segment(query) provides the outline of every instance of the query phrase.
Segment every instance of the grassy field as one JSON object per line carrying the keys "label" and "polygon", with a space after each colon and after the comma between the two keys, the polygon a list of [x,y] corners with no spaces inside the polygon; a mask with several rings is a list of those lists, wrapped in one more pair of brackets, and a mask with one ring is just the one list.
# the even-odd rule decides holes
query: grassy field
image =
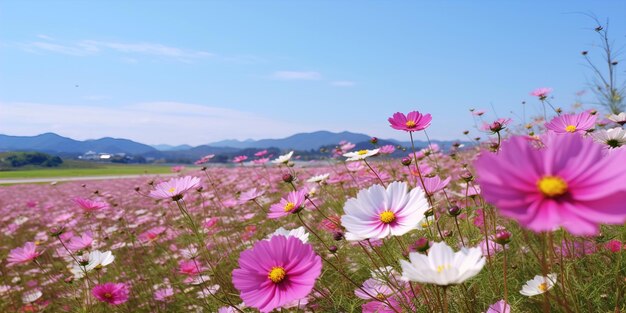
{"label": "grassy field", "polygon": [[171,166],[153,165],[103,164],[99,164],[82,162],[69,162],[73,164],[63,164],[63,166],[56,168],[35,168],[6,171],[0,171],[0,179],[25,178],[67,177],[92,176],[125,175],[152,174],[158,174],[171,173]]}

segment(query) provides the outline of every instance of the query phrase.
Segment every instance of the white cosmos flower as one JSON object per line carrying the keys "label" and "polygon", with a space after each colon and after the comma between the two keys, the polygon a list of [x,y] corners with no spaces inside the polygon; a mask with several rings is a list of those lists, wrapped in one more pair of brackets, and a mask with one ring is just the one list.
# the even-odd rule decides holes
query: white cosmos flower
{"label": "white cosmos flower", "polygon": [[350,152],[342,154],[344,155],[342,156],[347,157],[346,161],[355,161],[362,160],[368,157],[378,154],[379,150],[380,149],[367,150],[363,149],[365,150],[361,150],[354,152]]}
{"label": "white cosmos flower", "polygon": [[400,236],[418,227],[419,221],[424,218],[424,214],[429,208],[424,192],[419,186],[408,192],[407,182],[393,182],[386,189],[379,185],[375,185],[359,191],[356,198],[348,199],[344,206],[345,215],[341,216],[341,223],[347,229],[346,240],[382,239],[391,235]]}
{"label": "white cosmos flower", "polygon": [[606,130],[599,130],[595,131],[590,134],[594,141],[595,141],[606,146],[606,148],[618,148],[626,144],[626,131],[620,127],[610,129]]}
{"label": "white cosmos flower", "polygon": [[295,151],[290,151],[290,152],[284,155],[279,156],[277,159],[271,161],[272,163],[277,164],[281,164],[288,163],[292,156],[294,152]]}
{"label": "white cosmos flower", "polygon": [[545,277],[540,275],[536,275],[532,280],[527,281],[520,291],[521,294],[527,296],[533,296],[544,293],[552,288],[556,284],[557,280],[557,273],[551,273]]}
{"label": "white cosmos flower", "polygon": [[400,260],[400,264],[402,269],[402,280],[446,286],[463,283],[466,280],[476,275],[481,271],[485,264],[485,259],[482,254],[480,248],[463,248],[459,251],[455,253],[445,242],[439,242],[433,244],[426,255],[414,252],[409,254],[410,263],[404,260]]}
{"label": "white cosmos flower", "polygon": [[43,295],[41,290],[37,289],[36,289],[25,292],[22,296],[22,302],[25,304],[31,303],[36,301],[37,300]]}
{"label": "white cosmos flower", "polygon": [[320,183],[324,181],[329,178],[330,174],[328,173],[324,174],[322,174],[320,175],[314,176],[308,179],[307,182],[312,183]]}
{"label": "white cosmos flower", "polygon": [[419,221],[417,229],[419,230],[423,230],[426,229],[435,222],[434,216],[430,215],[432,216],[426,217],[425,217]]}
{"label": "white cosmos flower", "polygon": [[98,250],[90,251],[89,258],[89,263],[85,267],[88,272],[94,269],[99,269],[105,266],[110,264],[114,261],[115,257],[113,256],[111,251],[102,252]]}
{"label": "white cosmos flower", "polygon": [[608,118],[608,119],[621,125],[626,124],[626,114],[625,112],[621,112],[618,114],[611,114]]}
{"label": "white cosmos flower", "polygon": [[269,235],[266,239],[270,239],[274,236],[278,235],[282,235],[286,237],[295,237],[299,239],[304,243],[306,244],[308,242],[309,234],[305,229],[303,226],[301,226],[295,229],[289,230],[288,230],[282,227],[276,230],[273,234]]}
{"label": "white cosmos flower", "polygon": [[385,283],[386,283],[391,280],[392,275],[393,276],[397,277],[401,276],[396,272],[392,266],[387,266],[383,267],[380,267],[375,270],[370,271],[372,279]]}

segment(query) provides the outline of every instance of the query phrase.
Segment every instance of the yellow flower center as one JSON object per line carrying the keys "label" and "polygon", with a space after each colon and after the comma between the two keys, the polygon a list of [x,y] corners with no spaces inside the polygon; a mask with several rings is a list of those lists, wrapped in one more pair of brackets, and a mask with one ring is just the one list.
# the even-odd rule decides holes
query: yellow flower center
{"label": "yellow flower center", "polygon": [[538,290],[542,292],[546,292],[548,290],[548,286],[546,282],[539,284],[538,286]]}
{"label": "yellow flower center", "polygon": [[177,189],[175,187],[172,187],[168,189],[169,194],[170,193],[172,193]]}
{"label": "yellow flower center", "polygon": [[285,276],[286,276],[286,272],[283,267],[272,267],[271,271],[269,272],[268,277],[272,282],[277,284],[284,280]]}
{"label": "yellow flower center", "polygon": [[386,299],[386,296],[384,294],[378,293],[375,297],[379,300],[381,300],[382,301]]}
{"label": "yellow flower center", "polygon": [[565,130],[568,132],[572,133],[576,131],[577,129],[575,125],[570,125],[566,126]]}
{"label": "yellow flower center", "polygon": [[392,223],[396,218],[395,214],[393,212],[389,211],[384,211],[380,213],[380,221],[386,224]]}
{"label": "yellow flower center", "polygon": [[441,265],[437,266],[436,270],[438,274],[442,272],[446,269],[450,267],[450,265],[448,264],[444,264],[446,265]]}
{"label": "yellow flower center", "polygon": [[108,299],[108,298],[112,298],[112,294],[107,292],[107,293],[104,294],[104,297]]}
{"label": "yellow flower center", "polygon": [[405,123],[405,124],[407,128],[413,128],[417,125],[416,124],[414,121],[410,120]]}
{"label": "yellow flower center", "polygon": [[562,178],[555,176],[543,176],[537,183],[538,188],[545,196],[550,197],[557,197],[562,195],[566,193],[568,189],[568,185]]}
{"label": "yellow flower center", "polygon": [[289,212],[295,208],[295,204],[291,202],[289,202],[285,205],[284,210],[285,212]]}
{"label": "yellow flower center", "polygon": [[369,151],[365,150],[361,150],[356,153],[359,155],[364,155]]}

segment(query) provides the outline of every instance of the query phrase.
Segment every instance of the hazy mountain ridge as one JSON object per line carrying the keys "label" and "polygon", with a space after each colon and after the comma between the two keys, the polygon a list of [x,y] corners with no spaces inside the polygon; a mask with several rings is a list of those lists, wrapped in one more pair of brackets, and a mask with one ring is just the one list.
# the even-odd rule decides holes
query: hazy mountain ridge
{"label": "hazy mountain ridge", "polygon": [[[165,160],[169,162],[192,162],[208,154],[217,154],[219,160],[224,161],[236,155],[247,155],[252,158],[254,153],[263,149],[270,149],[273,155],[290,150],[308,152],[306,158],[313,158],[328,155],[329,152],[319,152],[320,148],[324,148],[329,151],[335,148],[340,141],[348,141],[356,144],[355,149],[370,149],[374,147],[370,142],[371,136],[346,131],[338,133],[326,131],[317,131],[309,133],[300,133],[280,139],[244,140],[225,140],[194,147],[187,145],[161,145],[151,146],[130,140],[106,137],[98,139],[81,141],[65,137],[52,133],[46,133],[35,136],[16,136],[0,135],[0,151],[33,151],[49,153],[69,157],[76,157],[90,151],[98,153],[121,153],[138,156],[153,160]],[[410,142],[405,142],[389,139],[379,139],[379,146],[390,144],[397,146],[410,147]],[[432,141],[443,148],[447,148],[455,141]],[[424,148],[428,143],[421,141],[415,141],[416,149]],[[399,150],[394,155],[405,154]]]}

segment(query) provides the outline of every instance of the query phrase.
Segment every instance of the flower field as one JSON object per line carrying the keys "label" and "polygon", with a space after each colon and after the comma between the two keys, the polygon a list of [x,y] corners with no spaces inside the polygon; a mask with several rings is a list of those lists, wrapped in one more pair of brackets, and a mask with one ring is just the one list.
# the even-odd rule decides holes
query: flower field
{"label": "flower field", "polygon": [[[564,113],[559,109],[526,125],[516,125],[509,119],[483,121],[483,112],[473,111],[482,139],[471,145],[409,147],[403,159],[389,157],[396,147],[378,145],[373,137],[371,149],[353,151],[354,145],[342,141],[325,161],[306,166],[292,163],[298,152],[272,157],[259,152],[254,160],[243,156],[235,158],[233,166],[187,170],[177,167],[178,177],[145,176],[141,178],[31,185],[15,185],[0,188],[0,312],[503,312],[622,312],[626,310],[626,227],[626,150],[620,146],[626,143],[625,113],[605,116],[592,110]],[[396,113],[385,122],[411,140],[424,138],[430,124],[440,122],[423,112]],[[548,88],[533,92],[545,108]],[[212,158],[208,156],[196,163],[204,164]]]}

